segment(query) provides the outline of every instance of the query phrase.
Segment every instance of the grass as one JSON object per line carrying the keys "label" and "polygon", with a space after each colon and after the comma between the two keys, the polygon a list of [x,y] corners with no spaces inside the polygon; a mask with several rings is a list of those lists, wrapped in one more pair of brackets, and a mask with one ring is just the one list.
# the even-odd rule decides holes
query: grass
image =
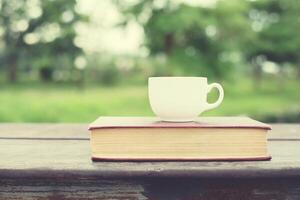
{"label": "grass", "polygon": [[[112,87],[90,86],[84,89],[79,89],[72,86],[36,84],[26,84],[22,85],[4,85],[0,86],[0,122],[90,122],[100,115],[121,115],[119,116],[132,115],[136,116],[143,115],[153,115],[149,106],[146,86],[116,86]],[[299,82],[295,82],[289,81],[283,85],[279,83],[270,81],[264,82],[259,90],[255,88],[248,82],[244,81],[242,84],[230,83],[224,84],[225,96],[224,100],[221,106],[216,109],[204,113],[204,115],[246,115],[264,120],[264,116],[277,115],[296,110],[300,112],[300,101]],[[210,102],[217,95],[213,92],[209,97]]]}

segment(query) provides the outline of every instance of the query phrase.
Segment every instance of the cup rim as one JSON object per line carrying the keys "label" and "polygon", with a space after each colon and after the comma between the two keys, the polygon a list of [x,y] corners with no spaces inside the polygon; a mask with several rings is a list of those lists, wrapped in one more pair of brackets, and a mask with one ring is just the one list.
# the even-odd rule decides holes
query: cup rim
{"label": "cup rim", "polygon": [[194,76],[157,76],[155,77],[149,77],[148,80],[159,79],[202,79],[207,80],[207,77],[202,77],[198,76],[200,77]]}

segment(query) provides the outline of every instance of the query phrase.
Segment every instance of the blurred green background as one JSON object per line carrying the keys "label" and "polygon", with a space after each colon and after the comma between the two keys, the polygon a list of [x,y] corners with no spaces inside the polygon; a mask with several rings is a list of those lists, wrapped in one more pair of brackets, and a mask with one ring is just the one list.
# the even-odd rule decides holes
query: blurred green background
{"label": "blurred green background", "polygon": [[[300,2],[296,0],[233,0],[229,1],[217,0],[84,0],[0,0],[0,122],[89,122],[101,115],[152,115],[147,96],[147,79],[151,76],[207,76],[210,83],[219,82],[224,86],[225,97],[221,106],[203,115],[246,115],[267,122],[300,122]],[[217,95],[215,91],[209,94],[209,101],[214,101]]]}

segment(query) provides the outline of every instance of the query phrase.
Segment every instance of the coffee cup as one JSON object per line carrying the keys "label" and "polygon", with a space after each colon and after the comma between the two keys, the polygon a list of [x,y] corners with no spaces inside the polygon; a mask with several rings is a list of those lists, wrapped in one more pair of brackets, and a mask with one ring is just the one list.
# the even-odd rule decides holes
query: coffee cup
{"label": "coffee cup", "polygon": [[[148,91],[149,99],[152,110],[162,121],[177,122],[181,122],[194,121],[199,115],[205,111],[215,108],[220,105],[222,101],[224,96],[224,92],[222,86],[218,83],[208,84],[206,77],[150,77],[148,81]],[[207,103],[207,95],[213,88],[217,88],[219,92],[219,96],[217,100],[213,103]]]}

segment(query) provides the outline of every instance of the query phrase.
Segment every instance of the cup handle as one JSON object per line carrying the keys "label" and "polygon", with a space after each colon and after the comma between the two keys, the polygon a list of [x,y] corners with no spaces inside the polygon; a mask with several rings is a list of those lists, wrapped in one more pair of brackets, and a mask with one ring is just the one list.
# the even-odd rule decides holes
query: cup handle
{"label": "cup handle", "polygon": [[213,84],[209,84],[208,87],[208,94],[213,88],[217,88],[219,92],[219,96],[217,101],[213,103],[207,103],[206,110],[209,110],[215,108],[220,105],[223,100],[224,96],[224,91],[222,87],[219,83],[211,83]]}

